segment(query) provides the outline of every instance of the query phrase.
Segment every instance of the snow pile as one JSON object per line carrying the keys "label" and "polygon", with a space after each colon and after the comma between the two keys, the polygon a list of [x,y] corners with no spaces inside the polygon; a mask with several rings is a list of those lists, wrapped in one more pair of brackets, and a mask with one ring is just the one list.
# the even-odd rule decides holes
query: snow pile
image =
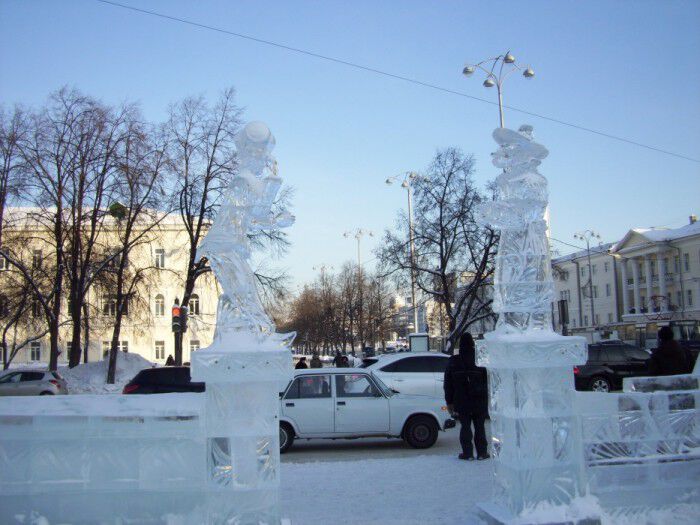
{"label": "snow pile", "polygon": [[142,369],[154,367],[155,365],[138,354],[119,352],[117,358],[117,366],[115,378],[115,384],[107,384],[106,380],[108,365],[108,357],[101,361],[81,364],[71,369],[67,367],[61,367],[58,372],[67,380],[69,394],[101,394],[120,393],[125,385]]}

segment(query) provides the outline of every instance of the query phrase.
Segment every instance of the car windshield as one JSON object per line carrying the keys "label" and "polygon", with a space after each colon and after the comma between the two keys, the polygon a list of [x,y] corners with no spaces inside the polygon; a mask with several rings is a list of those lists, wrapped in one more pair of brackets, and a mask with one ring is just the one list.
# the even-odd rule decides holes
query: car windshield
{"label": "car windshield", "polygon": [[375,382],[385,396],[393,396],[396,392],[391,389],[385,384],[373,373],[371,373],[372,376]]}

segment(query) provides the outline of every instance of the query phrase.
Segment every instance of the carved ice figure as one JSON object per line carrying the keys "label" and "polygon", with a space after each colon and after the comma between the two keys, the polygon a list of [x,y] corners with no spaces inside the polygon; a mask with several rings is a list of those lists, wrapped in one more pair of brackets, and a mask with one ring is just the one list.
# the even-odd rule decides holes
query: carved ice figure
{"label": "carved ice figure", "polygon": [[503,128],[496,129],[492,134],[499,147],[493,155],[493,164],[504,170],[497,179],[498,200],[482,204],[479,211],[482,223],[499,230],[501,234],[495,269],[493,310],[500,315],[495,330],[477,343],[477,363],[488,368],[492,445],[495,462],[495,503],[480,506],[488,522],[508,523],[516,516],[541,504],[568,505],[580,491],[582,483],[582,457],[579,425],[573,406],[574,399],[573,366],[586,363],[587,346],[584,337],[564,337],[554,332],[551,325],[551,307],[553,292],[545,215],[548,201],[547,180],[536,170],[548,153],[546,149],[532,140],[532,127],[523,125],[518,132]]}
{"label": "carved ice figure", "polygon": [[225,189],[219,212],[199,250],[200,254],[207,257],[223,290],[218,306],[216,331],[212,345],[192,354],[192,379],[206,383],[205,404],[206,421],[208,502],[206,523],[276,524],[280,522],[278,501],[279,481],[279,392],[288,382],[292,372],[290,349],[285,345],[295,334],[275,334],[274,325],[265,312],[258,295],[254,274],[249,264],[250,252],[249,235],[266,228],[289,226],[294,218],[287,213],[273,214],[273,203],[282,182],[277,175],[275,162],[271,154],[275,141],[266,124],[251,121],[236,137],[240,170]]}

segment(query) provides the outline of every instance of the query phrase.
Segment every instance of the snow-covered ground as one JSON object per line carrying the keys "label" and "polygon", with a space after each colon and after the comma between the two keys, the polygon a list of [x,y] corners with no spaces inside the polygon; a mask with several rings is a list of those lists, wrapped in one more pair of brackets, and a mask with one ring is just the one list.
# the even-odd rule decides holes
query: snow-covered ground
{"label": "snow-covered ground", "polygon": [[421,455],[419,451],[414,451],[415,455],[380,459],[369,459],[350,461],[327,461],[307,463],[282,463],[281,509],[284,517],[291,519],[293,524],[324,525],[329,523],[403,525],[478,523],[474,503],[488,500],[491,494],[492,482],[492,461],[470,462],[458,460],[456,454],[432,455]]}
{"label": "snow-covered ground", "polygon": [[119,352],[117,359],[117,367],[115,379],[115,384],[106,384],[106,378],[108,363],[107,358],[101,361],[81,364],[71,369],[67,367],[59,367],[59,373],[67,380],[69,394],[99,394],[120,393],[125,385],[141,370],[155,365],[138,354]]}

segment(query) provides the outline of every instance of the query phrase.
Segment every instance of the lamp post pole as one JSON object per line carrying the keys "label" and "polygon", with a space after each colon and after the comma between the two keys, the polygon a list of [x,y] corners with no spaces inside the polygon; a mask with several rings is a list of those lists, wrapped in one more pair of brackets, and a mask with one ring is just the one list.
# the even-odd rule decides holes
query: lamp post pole
{"label": "lamp post pole", "polygon": [[[403,177],[401,187],[407,191],[407,206],[409,225],[409,253],[410,265],[412,306],[413,312],[413,319],[414,333],[419,331],[418,322],[418,307],[416,301],[415,245],[414,240],[414,230],[412,206],[412,199],[411,190],[413,183],[421,178],[416,172],[407,172]],[[390,185],[401,178],[394,176],[386,179],[386,184]]]}
{"label": "lamp post pole", "polygon": [[483,83],[486,88],[497,87],[499,114],[499,124],[501,128],[505,127],[504,122],[503,99],[502,94],[504,81],[515,71],[521,71],[524,77],[529,79],[535,76],[534,70],[530,66],[522,67],[517,64],[515,58],[509,51],[505,53],[492,58],[487,59],[473,65],[469,64],[463,68],[463,73],[466,77],[472,75],[478,68],[486,74],[486,78]]}
{"label": "lamp post pole", "polygon": [[361,352],[364,348],[364,338],[363,315],[363,283],[361,257],[361,238],[366,235],[373,237],[373,232],[359,228],[353,231],[348,231],[343,234],[345,238],[354,237],[357,242],[357,257],[358,275],[359,297],[359,308],[358,331],[358,335],[360,340]]}
{"label": "lamp post pole", "polygon": [[591,326],[596,327],[595,315],[594,298],[592,275],[592,270],[590,248],[590,241],[592,238],[601,239],[600,235],[591,230],[586,230],[584,231],[575,233],[573,238],[587,242],[586,243],[587,259],[587,264],[589,276],[589,285],[588,283],[591,303]]}

